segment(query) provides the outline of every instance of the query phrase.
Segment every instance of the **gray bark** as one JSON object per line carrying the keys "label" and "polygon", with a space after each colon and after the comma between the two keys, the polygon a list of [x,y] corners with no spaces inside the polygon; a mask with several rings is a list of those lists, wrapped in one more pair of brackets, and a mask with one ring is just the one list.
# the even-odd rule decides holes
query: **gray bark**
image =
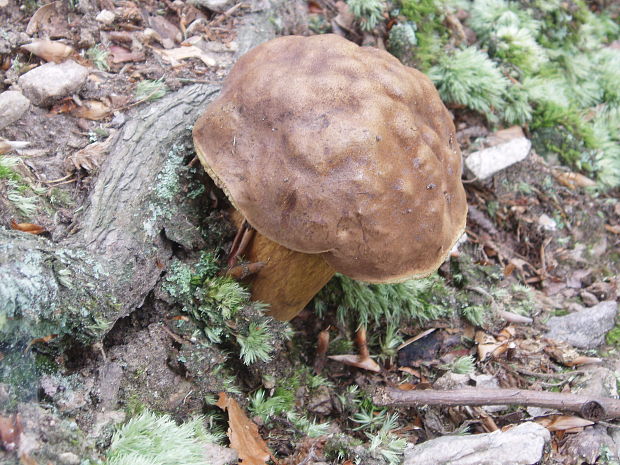
{"label": "gray bark", "polygon": [[[203,232],[200,228],[201,214],[197,202],[187,201],[183,188],[191,187],[192,170],[186,164],[192,154],[191,127],[202,110],[218,94],[219,86],[199,84],[183,88],[144,108],[117,133],[81,216],[73,228],[74,234],[59,243],[25,233],[0,229],[0,343],[20,339],[24,340],[54,335],[61,341],[64,335],[87,343],[100,339],[116,320],[140,307],[172,259],[172,244],[177,243],[189,250],[203,248]],[[237,35],[240,54],[275,35],[274,17],[288,7],[286,0],[261,1],[251,2],[253,11],[246,15]]]}

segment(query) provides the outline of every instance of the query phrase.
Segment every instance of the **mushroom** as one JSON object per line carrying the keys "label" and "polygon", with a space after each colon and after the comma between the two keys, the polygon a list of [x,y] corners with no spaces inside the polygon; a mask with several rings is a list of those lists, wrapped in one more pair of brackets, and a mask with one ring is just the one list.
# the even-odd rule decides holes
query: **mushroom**
{"label": "mushroom", "polygon": [[227,195],[235,209],[257,232],[245,254],[247,260],[266,264],[252,280],[252,298],[269,303],[271,315],[282,320],[293,319],[336,272],[370,283],[392,283],[427,276],[441,265],[464,230],[467,206],[461,179],[461,157],[452,120],[431,81],[417,70],[405,66],[385,51],[358,45],[332,34],[307,37],[285,36],[264,43],[242,56],[231,70],[218,97],[206,109],[192,129],[197,156],[212,179]]}

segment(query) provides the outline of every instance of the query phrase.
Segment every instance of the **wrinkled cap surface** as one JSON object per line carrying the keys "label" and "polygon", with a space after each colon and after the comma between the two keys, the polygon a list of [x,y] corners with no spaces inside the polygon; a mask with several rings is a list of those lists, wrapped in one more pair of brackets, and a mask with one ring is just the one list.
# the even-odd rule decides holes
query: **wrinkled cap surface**
{"label": "wrinkled cap surface", "polygon": [[218,98],[209,105],[194,127],[194,141],[200,160],[214,180],[253,227],[262,234],[286,247],[299,252],[319,254],[339,272],[366,282],[396,282],[429,274],[439,267],[464,229],[467,207],[461,179],[461,158],[451,117],[430,80],[418,71],[405,66],[386,52],[371,47],[361,47],[336,35],[320,35],[308,37],[290,36],[274,39],[255,48],[241,57],[232,69]]}

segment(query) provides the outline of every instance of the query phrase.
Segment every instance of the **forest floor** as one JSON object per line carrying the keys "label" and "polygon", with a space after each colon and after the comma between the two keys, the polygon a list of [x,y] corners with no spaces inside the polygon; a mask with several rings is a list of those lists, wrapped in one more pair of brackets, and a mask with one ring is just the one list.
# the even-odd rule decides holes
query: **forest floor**
{"label": "forest floor", "polygon": [[[533,420],[552,432],[541,463],[617,463],[620,437],[613,422],[595,422],[542,407],[383,407],[372,398],[376,388],[390,386],[405,392],[432,387],[445,389],[469,386],[515,388],[616,398],[620,368],[620,326],[615,325],[620,279],[620,203],[617,190],[599,189],[593,180],[531,150],[525,159],[482,181],[465,172],[469,214],[465,241],[435,276],[405,287],[366,286],[338,276],[290,325],[271,323],[268,354],[249,364],[234,334],[241,318],[255,322],[255,308],[246,308],[235,321],[200,322],[178,297],[185,275],[206,279],[199,266],[220,266],[235,233],[227,217],[225,196],[210,184],[200,193],[211,205],[212,230],[204,232],[211,255],[177,248],[174,262],[141,307],[115,323],[101,342],[87,346],[77,344],[60,354],[45,349],[54,336],[33,340],[18,354],[0,342],[0,463],[45,464],[129,463],[108,454],[114,430],[147,411],[170,415],[179,423],[200,415],[211,440],[236,422],[251,421],[259,427],[251,436],[260,444],[251,446],[228,445],[198,463],[229,463],[239,453],[246,463],[266,464],[262,440],[278,464],[401,464],[403,447],[449,434],[488,433]],[[235,58],[237,24],[257,7],[257,2],[143,0],[137,1],[90,0],[49,2],[0,0],[0,90],[22,92],[33,102],[0,130],[0,227],[38,234],[58,243],[75,232],[74,216],[82,209],[107,155],[109,141],[132,117],[158,99],[191,83],[222,83]],[[306,23],[273,17],[277,30],[306,35],[323,28],[361,43],[385,48],[387,30],[362,31],[342,2],[314,1],[289,5]],[[452,105],[458,137],[464,155],[498,143],[491,136],[498,129],[479,113]],[[57,94],[45,89],[53,73],[28,82],[19,78],[44,64],[71,60],[87,71]],[[352,367],[327,357],[355,352],[354,337],[359,325],[365,326],[370,354],[379,365],[379,372]],[[240,403],[240,412],[230,403],[227,416],[214,404],[222,391]],[[11,95],[10,112],[0,95],[0,123],[24,101]]]}

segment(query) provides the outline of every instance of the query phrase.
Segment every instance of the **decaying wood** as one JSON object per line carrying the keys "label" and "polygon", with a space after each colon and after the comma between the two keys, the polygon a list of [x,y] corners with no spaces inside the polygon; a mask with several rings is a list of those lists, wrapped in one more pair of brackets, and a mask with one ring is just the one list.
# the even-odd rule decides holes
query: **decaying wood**
{"label": "decaying wood", "polygon": [[393,388],[387,388],[379,391],[374,395],[374,400],[377,405],[388,406],[418,406],[422,405],[445,406],[519,405],[543,407],[577,413],[589,420],[595,421],[620,417],[620,400],[611,398],[597,398],[572,394],[538,391],[514,389],[491,389],[469,388],[450,390],[417,390],[405,391]]}

